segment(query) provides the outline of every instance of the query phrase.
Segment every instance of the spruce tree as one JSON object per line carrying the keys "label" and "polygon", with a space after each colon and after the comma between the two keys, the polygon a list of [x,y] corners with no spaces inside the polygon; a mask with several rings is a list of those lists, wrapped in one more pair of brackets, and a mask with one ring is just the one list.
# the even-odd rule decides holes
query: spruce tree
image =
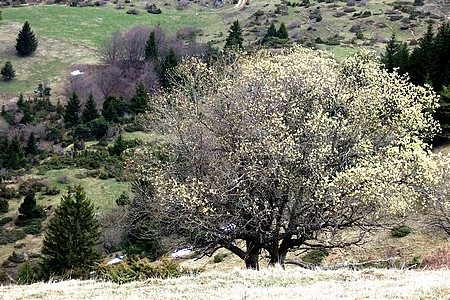
{"label": "spruce tree", "polygon": [[100,116],[97,108],[95,100],[92,94],[93,93],[90,93],[87,101],[82,112],[82,119],[83,123],[87,123],[99,117]]}
{"label": "spruce tree", "polygon": [[123,116],[125,112],[129,111],[128,110],[127,105],[123,100],[122,98],[118,98],[112,95],[106,97],[102,107],[102,114],[106,121],[111,122],[119,122]]}
{"label": "spruce tree", "polygon": [[87,197],[84,190],[80,185],[74,187],[70,187],[66,194],[62,196],[61,201],[56,209],[53,217],[50,221],[43,241],[42,256],[42,268],[46,277],[65,274],[71,270],[80,275],[87,275],[90,267],[101,257],[95,247],[99,238],[99,227],[98,222],[95,216],[95,210],[93,204]]}
{"label": "spruce tree", "polygon": [[68,102],[65,108],[64,119],[65,123],[70,126],[76,125],[78,122],[80,118],[81,103],[79,98],[75,92],[74,91],[71,97],[70,97]]}
{"label": "spruce tree", "polygon": [[266,43],[270,41],[272,37],[276,37],[277,35],[277,31],[274,23],[272,22],[267,30],[263,39],[263,43]]}
{"label": "spruce tree", "polygon": [[392,72],[395,67],[397,67],[396,56],[399,50],[399,43],[396,38],[396,34],[392,33],[391,37],[386,46],[385,52],[382,57],[381,60],[385,67],[389,72]]}
{"label": "spruce tree", "polygon": [[277,37],[280,39],[286,40],[290,38],[289,37],[287,29],[284,23],[281,23],[281,24],[277,32]]}
{"label": "spruce tree", "polygon": [[145,52],[145,56],[144,54],[145,60],[151,60],[154,62],[156,62],[158,57],[158,49],[156,40],[155,31],[152,31],[150,34],[148,39],[146,43]]}
{"label": "spruce tree", "polygon": [[35,197],[35,192],[31,192],[27,193],[23,201],[18,210],[20,214],[19,217],[22,220],[29,220],[38,218],[42,218],[44,216],[44,212],[43,208],[39,205],[37,205]]}
{"label": "spruce tree", "polygon": [[8,150],[9,144],[9,140],[7,135],[5,135],[0,138],[0,168],[4,168],[8,166],[10,156]]}
{"label": "spruce tree", "polygon": [[243,47],[243,42],[242,29],[240,25],[238,20],[237,20],[233,22],[233,23],[230,27],[229,31],[227,32],[229,33],[225,43],[224,50],[232,49],[237,50],[244,48]]}
{"label": "spruce tree", "polygon": [[408,73],[409,73],[411,81],[415,84],[421,85],[425,83],[429,83],[434,67],[434,60],[433,56],[434,50],[434,33],[432,25],[430,24],[427,29],[427,31],[423,37],[419,40],[419,44],[415,47],[411,54],[410,59],[410,65]]}
{"label": "spruce tree", "polygon": [[17,136],[14,136],[14,137],[11,141],[8,146],[9,161],[7,162],[7,166],[8,168],[16,170],[21,168],[25,166],[26,164],[26,160],[24,151],[21,145]]}
{"label": "spruce tree", "polygon": [[117,139],[116,139],[112,148],[110,148],[110,152],[112,156],[113,155],[120,156],[122,152],[126,150],[128,147],[127,148],[127,143],[123,138],[121,134],[120,133]]}
{"label": "spruce tree", "polygon": [[19,110],[19,111],[23,112],[29,109],[29,107],[28,102],[27,104],[24,98],[23,93],[20,93],[19,98],[16,103]]}
{"label": "spruce tree", "polygon": [[162,86],[165,87],[170,87],[170,79],[169,70],[175,68],[178,64],[178,60],[173,48],[170,48],[168,52],[165,56],[161,65],[161,72]]}
{"label": "spruce tree", "polygon": [[38,152],[38,147],[37,142],[35,138],[35,136],[33,132],[32,131],[28,139],[26,148],[25,149],[27,155],[36,155]]}
{"label": "spruce tree", "polygon": [[399,74],[405,74],[409,71],[410,57],[409,50],[406,42],[400,43],[400,44],[395,58],[398,69]]}
{"label": "spruce tree", "polygon": [[4,80],[8,80],[8,81],[14,78],[15,76],[15,70],[14,70],[12,65],[10,61],[7,61],[2,69],[1,68],[0,74],[3,76]]}
{"label": "spruce tree", "polygon": [[28,56],[32,54],[37,49],[38,43],[37,39],[31,29],[30,25],[28,21],[26,21],[23,26],[17,37],[16,42],[16,49],[19,55],[22,56]]}
{"label": "spruce tree", "polygon": [[450,83],[450,22],[445,22],[439,27],[434,40],[434,56],[435,62],[433,65],[434,69],[432,73],[432,78],[433,86],[436,91],[440,91]]}
{"label": "spruce tree", "polygon": [[149,98],[146,90],[144,84],[141,82],[137,85],[136,90],[134,96],[131,98],[130,103],[131,109],[135,114],[144,113],[147,111],[148,107]]}

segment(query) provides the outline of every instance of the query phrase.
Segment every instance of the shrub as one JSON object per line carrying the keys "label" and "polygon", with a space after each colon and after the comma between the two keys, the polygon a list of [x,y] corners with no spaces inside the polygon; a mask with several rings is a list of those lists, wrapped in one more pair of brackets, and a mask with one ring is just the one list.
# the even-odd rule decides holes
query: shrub
{"label": "shrub", "polygon": [[421,266],[424,268],[437,269],[443,268],[448,269],[450,268],[450,253],[448,249],[442,248],[437,248],[437,249],[423,259]]}
{"label": "shrub", "polygon": [[7,200],[5,199],[0,198],[0,213],[4,213],[8,212],[9,206],[9,204]]}
{"label": "shrub", "polygon": [[181,268],[176,261],[169,259],[164,259],[159,262],[152,263],[147,259],[131,258],[127,258],[119,264],[115,265],[99,264],[96,269],[98,278],[120,284],[135,281],[140,281],[152,278],[165,278],[178,277],[188,272]]}
{"label": "shrub", "polygon": [[31,220],[29,223],[23,230],[26,234],[36,235],[42,232],[42,220],[40,219],[33,219],[35,220]]}
{"label": "shrub", "polygon": [[224,261],[224,259],[226,256],[225,254],[219,253],[220,254],[216,254],[213,258],[213,262],[215,263],[219,263]]}
{"label": "shrub", "polygon": [[315,265],[321,265],[325,257],[328,256],[329,252],[327,249],[311,249],[313,250],[309,250],[306,255],[304,255],[302,259],[306,262]]}
{"label": "shrub", "polygon": [[14,263],[22,263],[24,261],[24,257],[21,255],[22,256],[17,255],[17,254],[14,250],[13,252],[8,258],[8,260]]}
{"label": "shrub", "polygon": [[63,184],[68,184],[70,181],[68,176],[67,175],[63,175],[59,177],[58,176],[57,182]]}
{"label": "shrub", "polygon": [[0,245],[4,245],[9,243],[13,243],[26,237],[26,233],[22,230],[6,230],[2,228],[0,228]]}
{"label": "shrub", "polygon": [[20,269],[18,275],[17,282],[20,284],[30,284],[38,282],[41,278],[40,274],[41,272],[40,268],[37,266],[31,265],[30,263],[26,262]]}
{"label": "shrub", "polygon": [[5,217],[1,219],[0,220],[0,226],[2,226],[12,221],[14,219],[11,217]]}
{"label": "shrub", "polygon": [[0,197],[6,199],[11,199],[17,197],[18,197],[18,193],[15,188],[12,187],[2,186],[0,188]]}
{"label": "shrub", "polygon": [[403,226],[398,226],[394,227],[391,231],[391,235],[394,237],[400,237],[398,238],[404,237],[410,234],[411,233],[411,229],[409,227],[402,225]]}

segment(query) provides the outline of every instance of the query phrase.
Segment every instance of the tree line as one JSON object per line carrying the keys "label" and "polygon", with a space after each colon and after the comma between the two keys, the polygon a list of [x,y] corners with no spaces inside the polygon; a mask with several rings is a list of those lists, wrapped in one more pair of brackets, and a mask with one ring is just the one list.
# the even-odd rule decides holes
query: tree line
{"label": "tree line", "polygon": [[401,74],[407,74],[411,82],[418,85],[422,85],[427,84],[433,87],[436,92],[441,95],[440,107],[436,112],[435,117],[441,123],[442,132],[437,135],[435,139],[437,143],[445,142],[450,140],[450,35],[450,22],[444,22],[435,32],[432,25],[429,25],[425,34],[419,40],[417,44],[411,52],[406,42],[398,41],[395,33],[391,36],[381,60],[387,70],[391,72],[395,70]]}

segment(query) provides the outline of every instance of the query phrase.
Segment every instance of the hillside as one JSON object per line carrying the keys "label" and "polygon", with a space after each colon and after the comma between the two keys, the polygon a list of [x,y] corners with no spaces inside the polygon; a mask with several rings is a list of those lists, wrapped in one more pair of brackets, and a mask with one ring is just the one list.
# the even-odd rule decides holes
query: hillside
{"label": "hillside", "polygon": [[[192,227],[175,227],[180,216],[174,216],[174,212],[184,211],[174,206],[165,222],[176,229],[162,236],[165,251],[136,239],[125,221],[127,210],[140,199],[155,201],[158,197],[137,192],[153,192],[150,186],[136,187],[136,183],[147,182],[147,171],[157,179],[153,164],[145,165],[154,156],[162,162],[169,157],[175,133],[163,130],[165,117],[157,115],[159,104],[171,101],[170,94],[155,98],[155,90],[171,80],[171,66],[166,67],[169,50],[175,43],[182,50],[193,44],[200,52],[179,52],[186,55],[214,57],[223,47],[231,23],[238,19],[243,29],[244,45],[249,52],[263,47],[275,52],[298,43],[308,48],[329,50],[337,57],[336,66],[344,63],[342,57],[363,48],[381,53],[392,33],[413,48],[430,23],[436,28],[449,18],[450,6],[447,1],[405,1],[259,0],[155,0],[153,4],[139,1],[102,1],[78,0],[57,4],[35,2],[21,3],[0,0],[0,67],[9,60],[17,71],[14,80],[0,80],[0,105],[4,105],[0,122],[0,204],[0,283],[17,283],[30,265],[35,266],[39,262],[46,225],[65,191],[70,185],[81,184],[92,201],[102,229],[98,250],[102,251],[104,261],[121,254],[158,256],[182,246],[177,231]],[[393,235],[391,222],[376,224],[377,228],[356,245],[343,243],[332,249],[319,245],[303,248],[293,244],[289,247],[295,251],[286,257],[292,261],[300,258],[312,264],[326,266],[389,259],[390,263],[373,264],[372,267],[387,267],[392,270],[332,271],[306,270],[288,265],[287,271],[266,268],[271,249],[259,248],[257,264],[261,261],[262,272],[242,271],[244,256],[221,250],[212,257],[183,260],[181,265],[195,272],[193,276],[166,280],[152,279],[146,282],[118,286],[110,283],[88,281],[36,284],[29,288],[0,286],[0,299],[127,298],[188,298],[263,298],[333,298],[445,298],[450,291],[448,271],[429,270],[449,267],[450,236],[430,224],[434,206],[430,210],[419,214],[410,211],[382,210],[376,214],[397,218],[400,213],[408,216],[401,225],[407,233],[401,237]],[[121,41],[129,42],[135,28],[141,29],[142,46],[158,28],[167,35],[158,57],[152,60],[142,54],[135,60],[108,60],[101,56],[106,39],[119,30]],[[241,81],[256,86],[264,80],[263,76],[245,77],[243,72],[237,79],[219,81],[223,89],[229,81],[229,94],[224,93],[224,99],[236,105],[237,117],[248,111],[250,120],[271,116],[261,106],[247,107],[246,103],[277,99],[260,95],[247,98],[248,87],[237,85]],[[324,155],[320,165],[301,169],[315,171],[303,177],[322,176],[330,166],[347,166],[347,154],[367,146],[352,148],[352,141],[340,146],[347,136],[340,138],[330,129],[311,139],[320,148],[336,138],[336,144],[317,152]],[[370,118],[398,114],[390,106],[385,90],[393,90],[401,85],[386,86],[382,80],[389,76],[384,72],[376,82],[384,92],[355,94],[362,111],[368,106],[367,100],[387,99],[378,113],[368,113],[357,120],[366,120],[348,133],[358,132],[375,124]],[[380,192],[366,191],[374,202],[395,198],[388,191],[393,182],[388,179],[394,169],[413,168],[415,161],[392,158],[392,162],[377,166],[381,184],[373,184]],[[335,121],[339,118],[347,122],[338,102],[329,113],[318,104],[304,115],[311,118],[319,111],[325,114],[317,123],[306,123],[288,131],[308,135],[325,126],[323,120]],[[37,51],[29,57],[17,57],[15,46],[17,34],[25,21],[29,21],[39,41]],[[313,58],[302,70],[285,77],[287,85],[304,82],[293,75],[302,74],[305,82],[319,72],[321,51],[300,48]],[[232,201],[209,222],[220,238],[229,233],[228,226],[236,233],[237,222],[225,220],[224,215],[240,205]],[[274,130],[271,119],[252,126],[242,123],[242,135],[254,142]],[[259,153],[270,165],[285,154],[268,155],[275,147],[255,143],[242,157]],[[29,193],[42,213],[40,217],[27,217],[19,208]],[[262,41],[270,24],[278,28],[285,23],[290,37]],[[330,68],[319,74],[324,76],[310,83],[312,88],[319,87],[327,95],[336,88],[326,88],[327,80],[334,78]],[[189,137],[200,131],[196,117],[186,117],[185,133]],[[399,118],[414,127],[420,124],[415,118],[427,114],[429,107],[417,109],[417,114]],[[210,170],[232,169],[227,163],[206,152],[205,157],[218,164]],[[308,62],[306,54],[287,60],[291,72],[297,62]],[[172,172],[189,178],[189,171],[203,164],[193,160],[192,167]],[[433,168],[426,166],[404,176],[409,180]],[[340,237],[352,236],[355,228],[337,227]],[[204,121],[207,126],[220,128],[226,116],[220,115],[215,122]],[[262,189],[271,185],[256,179],[262,198],[271,193]],[[283,143],[289,140],[281,125],[278,134],[273,134]],[[215,210],[200,206],[192,216],[211,213]],[[197,155],[203,148],[191,143],[186,149]],[[363,153],[370,160],[386,147]],[[346,160],[333,164],[329,161],[341,157],[331,150],[335,147]],[[427,193],[432,179],[426,178],[419,182]],[[354,202],[343,185],[341,198]],[[332,101],[346,94],[343,83]],[[305,107],[313,103],[310,92],[305,92]],[[365,190],[366,182],[361,182],[348,189]],[[346,100],[350,111],[356,107],[353,96]],[[289,188],[298,183],[299,174],[285,178],[293,181]],[[166,211],[162,209],[150,217],[152,222]],[[225,191],[229,190],[230,176],[223,179]],[[90,120],[83,113],[89,110],[97,112]],[[448,190],[440,186],[437,195],[448,195]],[[444,145],[438,151],[448,155],[450,147]],[[36,89],[51,86],[51,95]],[[329,205],[340,214],[339,201]],[[69,97],[76,107],[69,116]],[[301,115],[292,117],[293,123],[303,121]],[[87,99],[90,92],[93,104],[88,110]],[[205,101],[218,98],[215,90]],[[300,85],[292,93],[309,90]],[[362,173],[356,171],[351,175],[360,180]],[[171,191],[176,189],[167,185],[159,190]],[[353,73],[338,73],[346,80]],[[205,77],[202,82],[212,82],[217,78]],[[261,164],[261,175],[270,168]],[[255,70],[257,63],[251,63],[247,70]],[[180,199],[182,195],[172,195],[166,199]],[[245,238],[238,237],[237,243],[246,244]],[[289,215],[290,206],[282,205],[289,208],[279,218]],[[285,98],[284,88],[280,90],[280,100]],[[345,129],[341,122],[332,128]],[[362,217],[369,215],[368,210],[361,210]],[[198,198],[187,195],[188,203]],[[296,216],[307,215],[302,208]],[[305,192],[305,201],[314,198]],[[248,202],[260,200],[250,195]],[[24,93],[25,99],[18,100],[19,93]],[[317,154],[311,149],[311,157],[316,159]],[[161,179],[159,183],[178,181]],[[156,87],[146,84],[153,79]],[[424,140],[416,130],[417,140]],[[403,152],[396,144],[392,149]],[[261,71],[272,70],[261,65]],[[311,213],[315,220],[319,211]],[[199,139],[201,146],[208,140]],[[330,134],[330,140],[320,139]],[[180,106],[191,101],[180,101]],[[373,70],[382,70],[378,64]],[[300,142],[302,146],[313,142]]]}
{"label": "hillside", "polygon": [[0,299],[50,299],[54,300],[67,299],[207,299],[339,299],[447,299],[450,292],[450,274],[449,270],[433,271],[417,271],[368,269],[359,271],[344,270],[334,271],[314,271],[295,268],[286,270],[268,269],[257,272],[237,269],[227,272],[212,271],[197,275],[165,280],[157,279],[120,285],[107,282],[83,281],[67,281],[56,283],[38,283],[26,287],[20,286],[6,286],[0,287]]}
{"label": "hillside", "polygon": [[[112,32],[125,29],[137,24],[149,26],[160,25],[171,33],[184,28],[193,28],[200,31],[198,39],[220,49],[223,45],[229,27],[233,20],[238,19],[242,24],[244,36],[244,44],[248,47],[257,47],[271,22],[278,24],[285,23],[289,32],[290,42],[303,44],[329,50],[339,57],[355,51],[361,46],[379,51],[394,31],[400,39],[413,45],[423,33],[430,22],[437,26],[448,17],[450,6],[447,2],[426,0],[423,6],[412,6],[413,1],[401,1],[387,0],[382,2],[376,1],[267,1],[263,0],[237,1],[235,5],[229,1],[217,1],[216,6],[213,1],[177,1],[157,0],[153,3],[161,10],[162,14],[150,14],[145,11],[145,3],[137,1],[115,2],[97,1],[99,7],[88,1],[77,1],[78,5],[84,7],[71,7],[64,5],[19,5],[1,8],[3,18],[0,22],[0,63],[10,60],[16,70],[16,78],[11,82],[0,82],[0,98],[3,102],[12,100],[21,92],[30,94],[40,82],[49,84],[52,88],[55,102],[64,92],[69,72],[81,65],[98,63],[97,49]],[[40,42],[37,52],[30,58],[18,58],[14,51],[15,39],[20,27],[26,20],[30,22]],[[138,14],[125,14],[131,10]]]}

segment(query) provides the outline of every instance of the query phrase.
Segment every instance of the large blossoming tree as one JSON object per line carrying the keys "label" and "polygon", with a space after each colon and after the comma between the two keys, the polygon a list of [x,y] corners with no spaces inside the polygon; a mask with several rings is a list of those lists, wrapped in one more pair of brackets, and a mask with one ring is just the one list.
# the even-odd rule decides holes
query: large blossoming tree
{"label": "large blossoming tree", "polygon": [[227,62],[210,66],[196,60],[189,61],[178,68],[173,90],[154,98],[159,114],[153,114],[149,125],[156,125],[166,137],[161,145],[136,154],[134,168],[138,175],[135,186],[136,197],[129,208],[129,226],[138,234],[152,236],[177,232],[187,236],[210,253],[219,248],[226,248],[244,260],[247,268],[257,268],[261,252],[266,250],[271,264],[284,263],[287,253],[293,249],[328,248],[339,247],[359,242],[366,231],[392,222],[412,209],[419,209],[432,199],[432,188],[440,183],[442,169],[438,160],[434,160],[426,143],[440,128],[431,115],[438,103],[435,94],[429,89],[412,85],[396,74],[387,73],[366,54],[359,54],[339,62],[326,53],[296,47],[278,56],[262,52],[239,56],[231,55]]}

